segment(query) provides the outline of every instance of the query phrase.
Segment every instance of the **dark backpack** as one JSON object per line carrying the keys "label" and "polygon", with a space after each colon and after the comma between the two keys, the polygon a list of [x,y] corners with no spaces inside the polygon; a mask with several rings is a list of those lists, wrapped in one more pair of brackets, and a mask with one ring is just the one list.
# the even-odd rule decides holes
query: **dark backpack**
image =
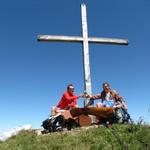
{"label": "dark backpack", "polygon": [[62,131],[64,127],[64,117],[61,115],[57,116],[51,116],[51,117],[47,119],[42,122],[42,125],[45,130],[49,132]]}
{"label": "dark backpack", "polygon": [[133,123],[132,118],[131,120],[130,114],[127,112],[128,111],[122,108],[117,108],[115,111],[114,115],[115,117],[116,122],[121,123]]}

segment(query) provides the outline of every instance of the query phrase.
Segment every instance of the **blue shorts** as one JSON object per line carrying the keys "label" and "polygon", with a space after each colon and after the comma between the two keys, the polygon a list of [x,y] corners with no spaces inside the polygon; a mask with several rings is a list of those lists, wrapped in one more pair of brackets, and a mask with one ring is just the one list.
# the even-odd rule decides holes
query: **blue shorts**
{"label": "blue shorts", "polygon": [[103,107],[113,107],[114,105],[114,101],[112,100],[104,100],[102,104]]}

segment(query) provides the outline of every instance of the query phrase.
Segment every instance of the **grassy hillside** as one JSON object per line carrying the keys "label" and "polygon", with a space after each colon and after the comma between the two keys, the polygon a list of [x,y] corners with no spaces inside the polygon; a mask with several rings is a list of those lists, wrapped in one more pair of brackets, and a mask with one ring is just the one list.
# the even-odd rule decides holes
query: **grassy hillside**
{"label": "grassy hillside", "polygon": [[87,130],[81,130],[65,132],[53,133],[45,135],[38,136],[33,132],[28,132],[24,131],[17,135],[18,136],[13,137],[5,142],[0,142],[0,150],[150,150],[150,127],[145,125],[122,125],[116,124],[118,125],[114,125],[112,129],[109,129],[105,127],[91,128]]}

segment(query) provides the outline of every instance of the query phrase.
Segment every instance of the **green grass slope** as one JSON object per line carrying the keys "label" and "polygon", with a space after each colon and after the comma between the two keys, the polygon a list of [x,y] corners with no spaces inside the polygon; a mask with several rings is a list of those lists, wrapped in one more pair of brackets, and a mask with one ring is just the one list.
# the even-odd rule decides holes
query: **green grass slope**
{"label": "green grass slope", "polygon": [[50,134],[37,136],[35,132],[30,132],[24,131],[4,142],[0,142],[0,150],[150,150],[150,127],[145,125],[128,125],[116,124],[118,125],[114,125],[112,129],[107,128],[105,127],[91,128],[87,130],[75,131],[74,130],[67,132],[52,133]]}

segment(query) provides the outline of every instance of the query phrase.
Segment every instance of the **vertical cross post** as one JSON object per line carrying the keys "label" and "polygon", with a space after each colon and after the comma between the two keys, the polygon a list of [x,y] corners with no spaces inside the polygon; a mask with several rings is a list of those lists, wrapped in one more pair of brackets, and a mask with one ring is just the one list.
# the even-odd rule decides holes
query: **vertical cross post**
{"label": "vertical cross post", "polygon": [[[84,88],[87,94],[92,95],[91,79],[90,70],[89,52],[88,36],[87,21],[86,10],[86,6],[83,2],[81,5],[81,13],[82,27],[83,43],[83,60],[84,66],[83,64],[84,68]],[[90,104],[91,106],[90,99],[88,98],[86,98],[84,102],[84,106],[86,106]]]}

